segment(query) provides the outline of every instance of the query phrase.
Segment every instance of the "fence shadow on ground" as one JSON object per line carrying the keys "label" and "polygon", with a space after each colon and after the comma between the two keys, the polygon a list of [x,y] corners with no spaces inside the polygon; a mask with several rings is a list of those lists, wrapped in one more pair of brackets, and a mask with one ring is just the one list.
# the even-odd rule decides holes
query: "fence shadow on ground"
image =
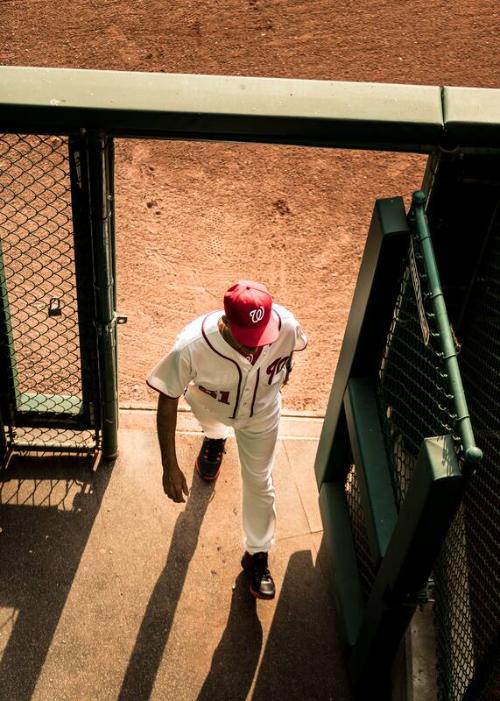
{"label": "fence shadow on ground", "polygon": [[309,550],[295,552],[291,555],[282,585],[281,592],[261,662],[252,699],[256,701],[266,701],[270,699],[321,701],[348,699],[350,695],[346,689],[345,662],[338,653],[339,649],[336,631],[332,597],[327,590],[326,581],[319,565],[315,567]]}
{"label": "fence shadow on ground", "polygon": [[13,456],[7,467],[0,471],[0,547],[1,557],[0,602],[2,619],[0,623],[0,685],[2,698],[12,701],[25,701],[31,699],[95,519],[98,513],[112,472],[113,462],[101,461],[94,466],[94,458],[67,456],[55,456],[23,457]]}

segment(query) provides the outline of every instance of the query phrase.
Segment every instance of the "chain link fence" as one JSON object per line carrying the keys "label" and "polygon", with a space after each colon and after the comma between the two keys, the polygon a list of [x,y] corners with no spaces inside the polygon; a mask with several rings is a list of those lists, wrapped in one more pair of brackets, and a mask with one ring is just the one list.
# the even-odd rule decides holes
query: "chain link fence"
{"label": "chain link fence", "polygon": [[[415,468],[423,437],[451,434],[454,438],[458,458],[462,456],[461,442],[454,429],[455,416],[452,396],[446,386],[447,376],[444,366],[439,334],[433,323],[433,313],[430,306],[422,255],[418,251],[418,240],[412,239],[408,254],[408,261],[403,273],[383,356],[378,381],[378,391],[382,423],[386,430],[386,442],[393,469],[393,488],[397,505],[401,505],[404,500]],[[364,513],[355,465],[351,465],[344,487],[349,511],[360,580],[365,603],[368,599],[377,573],[378,563],[374,562],[370,549]]]}
{"label": "chain link fence", "polygon": [[394,488],[398,507],[404,502],[416,465],[421,443],[427,437],[449,434],[453,436],[458,457],[462,459],[462,447],[459,438],[455,435],[453,397],[446,387],[446,372],[439,342],[439,334],[434,325],[434,317],[430,305],[430,295],[425,284],[427,280],[416,238],[412,237],[408,258],[408,264],[404,272],[384,352],[379,375],[379,400],[386,433],[386,441],[393,468]]}
{"label": "chain link fence", "polygon": [[458,458],[463,459],[461,441],[455,430],[455,411],[452,394],[447,385],[447,375],[443,360],[439,333],[434,324],[434,316],[430,306],[430,294],[426,288],[426,275],[416,239],[412,238],[409,254],[409,263],[404,272],[383,356],[379,377],[379,397],[387,431],[387,441],[394,469],[394,487],[398,505],[403,502],[413,475],[423,438],[447,434],[453,436]]}
{"label": "chain link fence", "polygon": [[436,587],[436,615],[439,698],[453,701],[462,699],[471,686],[471,698],[498,699],[500,694],[500,671],[498,667],[500,608],[500,561],[498,547],[498,525],[500,521],[500,472],[499,468],[500,438],[500,216],[497,216],[471,291],[462,328],[461,370],[477,441],[485,453],[481,465],[469,481],[462,506],[454,521],[435,569]]}
{"label": "chain link fence", "polygon": [[358,565],[358,570],[363,598],[365,605],[367,602],[376,577],[377,566],[373,559],[370,548],[364,511],[361,499],[361,495],[356,466],[352,464],[347,475],[344,487],[351,525],[355,552]]}
{"label": "chain link fence", "polygon": [[84,391],[89,382],[85,375],[92,371],[82,365],[82,348],[87,341],[79,311],[79,292],[76,273],[71,186],[67,137],[10,134],[0,137],[0,354],[5,380],[2,384],[2,409],[7,446],[30,449],[96,450],[98,437],[96,431],[76,427],[83,412]]}
{"label": "chain link fence", "polygon": [[[436,633],[439,700],[459,701],[477,685],[478,692],[469,697],[490,699],[496,675],[492,652],[498,644],[498,550],[496,539],[499,517],[499,494],[498,461],[499,450],[500,322],[499,314],[500,288],[500,226],[497,226],[484,257],[484,263],[472,291],[468,314],[469,323],[464,328],[459,360],[477,442],[484,451],[483,463],[468,483],[464,500],[455,518],[433,572],[436,602],[434,609]],[[416,239],[413,237],[379,373],[379,399],[394,476],[394,489],[398,506],[403,503],[414,471],[421,442],[426,437],[448,434],[453,437],[458,461],[463,465],[463,447],[457,431],[453,397],[448,385],[439,338],[431,308],[426,275]],[[372,567],[361,537],[357,536],[357,555],[361,559],[360,570]],[[356,510],[362,508],[357,498]]]}

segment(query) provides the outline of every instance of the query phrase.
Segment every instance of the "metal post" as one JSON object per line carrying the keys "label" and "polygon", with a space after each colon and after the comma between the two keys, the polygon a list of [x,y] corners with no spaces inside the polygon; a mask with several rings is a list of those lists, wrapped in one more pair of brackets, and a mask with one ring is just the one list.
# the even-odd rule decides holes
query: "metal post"
{"label": "metal post", "polygon": [[413,194],[413,210],[417,233],[425,261],[428,280],[428,286],[438,331],[441,341],[444,362],[457,413],[456,422],[461,438],[466,462],[470,464],[477,464],[482,458],[482,451],[476,446],[457,359],[457,353],[449,322],[438,270],[431,239],[425,209],[426,196],[424,192],[418,191]]}
{"label": "metal post", "polygon": [[82,414],[79,418],[81,428],[89,428],[99,433],[102,421],[100,413],[101,409],[99,401],[100,391],[99,374],[95,369],[99,367],[97,335],[95,320],[95,298],[93,265],[91,205],[88,159],[87,139],[84,133],[68,137],[68,155],[70,168],[71,198],[74,238],[74,250],[81,372],[82,402]]}
{"label": "metal post", "polygon": [[343,400],[349,378],[353,376],[376,376],[392,312],[389,300],[397,297],[398,273],[406,252],[410,233],[402,198],[396,197],[376,201],[364,254],[361,264],[349,317],[316,456],[315,469],[318,487],[323,483],[339,479],[346,468],[345,459],[339,460],[338,455],[344,458],[349,452],[347,432],[339,437],[337,428],[343,423]]}
{"label": "metal post", "polygon": [[3,417],[1,411],[1,406],[0,408],[0,467],[4,465],[7,454],[7,443],[5,434],[4,423]]}
{"label": "metal post", "polygon": [[15,355],[10,312],[9,307],[8,293],[1,239],[0,240],[0,365],[2,381],[0,387],[0,404],[1,404],[5,421],[12,423],[16,406],[16,368]]}
{"label": "metal post", "polygon": [[339,361],[331,393],[315,462],[316,477],[320,491],[320,506],[328,553],[334,564],[335,572],[334,578],[338,612],[344,640],[350,647],[355,644],[362,621],[364,605],[348,506],[344,489],[346,475],[352,463],[352,453],[344,400],[350,377],[376,377],[392,313],[392,306],[388,301],[397,297],[398,271],[402,266],[410,234],[402,197],[378,200],[375,206]]}
{"label": "metal post", "polygon": [[112,459],[116,457],[118,450],[117,434],[118,424],[118,406],[116,360],[116,325],[114,283],[113,271],[114,267],[113,257],[114,247],[112,239],[112,202],[109,197],[108,186],[109,181],[108,168],[110,163],[109,152],[111,145],[111,138],[105,135],[92,133],[87,139],[90,194],[96,320],[98,344],[100,393],[101,399],[102,439],[102,451],[104,459]]}

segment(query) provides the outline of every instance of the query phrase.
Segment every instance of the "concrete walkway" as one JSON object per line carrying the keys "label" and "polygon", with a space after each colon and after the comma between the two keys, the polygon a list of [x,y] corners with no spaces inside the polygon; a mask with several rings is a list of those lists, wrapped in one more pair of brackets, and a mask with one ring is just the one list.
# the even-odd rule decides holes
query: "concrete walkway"
{"label": "concrete walkway", "polygon": [[241,544],[239,469],[234,438],[230,438],[221,476],[215,485],[206,485],[193,474],[193,464],[202,438],[190,413],[181,412],[178,424],[179,463],[185,468],[192,493],[186,505],[175,505],[163,496],[154,411],[121,411],[120,455],[114,465],[99,464],[93,472],[80,461],[59,458],[13,459],[0,481],[0,701],[151,699],[164,700],[351,700],[336,631],[335,615],[321,545],[322,537],[313,464],[322,420],[283,417],[274,474],[278,498],[278,537],[270,562],[279,593],[273,602],[254,601],[240,572]]}

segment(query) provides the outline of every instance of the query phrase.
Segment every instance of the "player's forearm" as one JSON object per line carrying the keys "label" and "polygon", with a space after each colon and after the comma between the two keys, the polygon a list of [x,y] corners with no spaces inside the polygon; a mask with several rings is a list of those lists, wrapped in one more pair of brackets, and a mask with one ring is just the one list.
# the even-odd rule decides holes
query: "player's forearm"
{"label": "player's forearm", "polygon": [[162,394],[159,395],[157,414],[157,430],[160,447],[163,469],[169,469],[177,464],[175,445],[175,434],[177,418],[178,399],[171,399]]}

